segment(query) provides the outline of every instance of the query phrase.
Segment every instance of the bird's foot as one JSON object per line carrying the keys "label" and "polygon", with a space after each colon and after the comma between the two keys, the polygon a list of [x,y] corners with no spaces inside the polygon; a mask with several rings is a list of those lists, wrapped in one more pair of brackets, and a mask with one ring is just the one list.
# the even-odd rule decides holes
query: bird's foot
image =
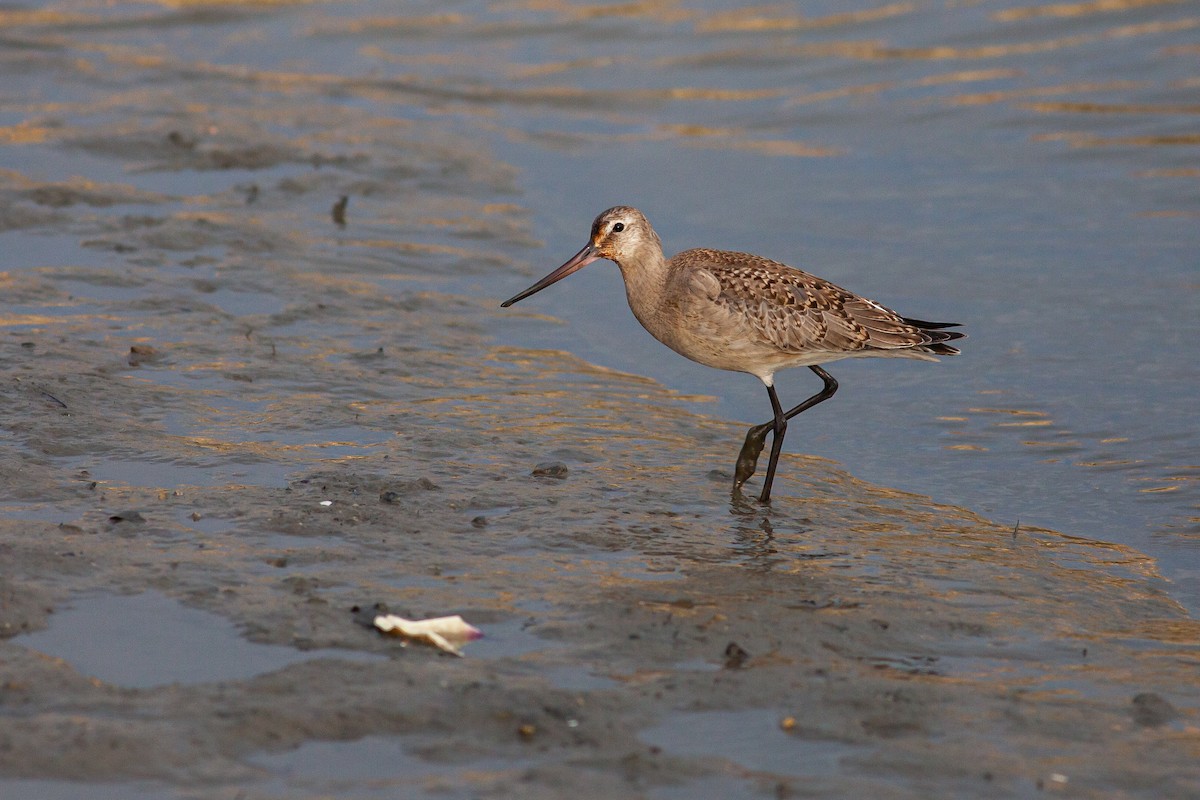
{"label": "bird's foot", "polygon": [[734,485],[734,492],[739,494],[743,484],[755,473],[759,456],[764,448],[766,437],[773,427],[772,423],[752,427],[748,432],[743,446],[738,456],[735,468]]}

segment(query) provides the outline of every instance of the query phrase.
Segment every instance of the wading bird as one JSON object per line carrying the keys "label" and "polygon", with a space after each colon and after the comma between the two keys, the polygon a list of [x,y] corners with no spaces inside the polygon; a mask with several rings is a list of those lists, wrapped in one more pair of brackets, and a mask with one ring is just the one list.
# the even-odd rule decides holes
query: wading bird
{"label": "wading bird", "polygon": [[[937,323],[908,318],[811,274],[753,254],[707,249],[689,249],[666,260],[659,237],[639,209],[619,205],[601,213],[592,224],[590,242],[562,266],[501,305],[507,307],[538,292],[602,257],[616,263],[622,274],[631,311],[644,328],[659,341],[686,358],[713,368],[747,373],[758,377],[768,389],[774,419],[750,428],[736,462],[733,491],[736,496],[754,472],[768,433],[773,434],[770,458],[759,501],[768,503],[788,420],[833,396],[839,385],[820,365],[851,357],[897,357],[932,361],[961,352],[947,343],[964,337],[963,333],[944,330],[958,323]],[[788,411],[783,410],[774,387],[774,374],[782,368],[806,366],[824,381],[824,389]]]}

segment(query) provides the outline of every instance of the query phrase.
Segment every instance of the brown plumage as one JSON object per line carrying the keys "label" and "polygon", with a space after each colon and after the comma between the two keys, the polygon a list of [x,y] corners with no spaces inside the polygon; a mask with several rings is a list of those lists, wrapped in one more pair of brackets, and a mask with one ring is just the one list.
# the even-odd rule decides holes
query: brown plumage
{"label": "brown plumage", "polygon": [[[533,286],[502,304],[504,308],[537,292],[599,258],[614,260],[622,272],[629,304],[636,318],[655,338],[689,359],[715,368],[750,373],[760,378],[768,389],[775,419],[750,429],[738,459],[734,485],[735,494],[755,470],[767,433],[773,433],[772,453],[759,501],[768,502],[788,419],[834,395],[838,383],[818,365],[850,357],[897,357],[936,361],[938,356],[959,354],[959,349],[946,343],[964,337],[963,333],[945,330],[956,323],[933,323],[904,317],[876,303],[801,270],[751,254],[707,249],[687,249],[667,261],[658,236],[642,213],[633,207],[618,206],[605,211],[593,221],[590,243],[567,262]],[[781,408],[772,381],[778,369],[807,366],[826,382],[823,390],[786,413]]]}

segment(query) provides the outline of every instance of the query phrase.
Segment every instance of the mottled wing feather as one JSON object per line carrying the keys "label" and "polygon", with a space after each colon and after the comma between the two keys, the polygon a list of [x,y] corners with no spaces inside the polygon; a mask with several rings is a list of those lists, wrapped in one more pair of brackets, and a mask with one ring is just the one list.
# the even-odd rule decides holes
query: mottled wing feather
{"label": "mottled wing feather", "polygon": [[693,291],[701,292],[712,302],[743,322],[763,342],[790,353],[827,351],[840,354],[869,349],[917,348],[941,339],[904,320],[895,312],[805,272],[751,254],[696,250],[681,254],[674,259],[692,273]]}
{"label": "mottled wing feather", "polygon": [[929,342],[930,338],[917,328],[908,324],[896,313],[864,298],[854,297],[844,303],[844,312],[860,326],[867,333],[867,346],[887,349],[918,346]]}

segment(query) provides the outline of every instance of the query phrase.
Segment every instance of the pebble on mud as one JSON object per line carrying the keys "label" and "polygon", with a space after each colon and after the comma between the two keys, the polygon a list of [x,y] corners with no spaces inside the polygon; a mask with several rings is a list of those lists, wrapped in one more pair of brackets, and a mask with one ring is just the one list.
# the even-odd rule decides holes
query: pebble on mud
{"label": "pebble on mud", "polygon": [[162,360],[162,357],[156,349],[148,345],[134,345],[130,347],[127,363],[131,366],[136,367],[144,363],[154,363]]}
{"label": "pebble on mud", "polygon": [[424,476],[417,479],[394,485],[393,487],[380,492],[380,501],[386,503],[397,503],[403,496],[419,491],[436,491],[442,488]]}
{"label": "pebble on mud", "polygon": [[343,194],[335,203],[331,210],[331,216],[334,223],[343,228],[346,224],[346,210],[348,203],[349,197]]}
{"label": "pebble on mud", "polygon": [[569,471],[567,467],[564,463],[557,461],[552,462],[542,462],[536,465],[531,474],[536,477],[547,477],[559,479],[565,479]]}
{"label": "pebble on mud", "polygon": [[723,665],[725,669],[740,669],[750,657],[749,653],[735,642],[730,641],[724,650],[725,661]]}
{"label": "pebble on mud", "polygon": [[1145,692],[1137,694],[1132,700],[1132,714],[1135,724],[1146,727],[1157,727],[1174,719],[1178,713],[1172,704],[1156,693],[1150,692]]}

